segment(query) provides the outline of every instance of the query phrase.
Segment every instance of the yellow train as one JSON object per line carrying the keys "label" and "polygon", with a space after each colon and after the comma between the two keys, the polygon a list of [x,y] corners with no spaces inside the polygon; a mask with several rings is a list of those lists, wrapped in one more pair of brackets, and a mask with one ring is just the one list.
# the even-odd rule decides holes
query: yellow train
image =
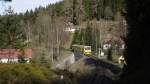
{"label": "yellow train", "polygon": [[82,52],[82,54],[84,54],[86,56],[91,56],[92,55],[91,46],[81,45],[74,44],[73,46],[72,44],[72,50],[76,52]]}

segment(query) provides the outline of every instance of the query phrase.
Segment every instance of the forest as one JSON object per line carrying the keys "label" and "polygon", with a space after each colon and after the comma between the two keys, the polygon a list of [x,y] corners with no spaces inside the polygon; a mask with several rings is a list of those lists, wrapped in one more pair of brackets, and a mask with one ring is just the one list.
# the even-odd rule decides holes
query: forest
{"label": "forest", "polygon": [[[117,32],[123,32],[125,31],[120,29],[121,19],[120,20],[121,15],[122,14],[118,13],[124,10],[123,4],[124,6],[124,1],[122,0],[90,0],[86,1],[82,0],[65,0],[55,4],[51,4],[49,5],[45,8],[41,7],[37,8],[33,11],[34,10],[27,10],[24,14],[20,13],[21,14],[16,14],[10,6],[5,12],[5,15],[0,16],[0,29],[1,27],[0,34],[0,44],[1,42],[0,48],[31,48],[36,49],[33,51],[37,51],[37,53],[35,52],[36,57],[41,57],[41,55],[46,54],[44,55],[48,54],[51,55],[46,57],[52,57],[50,56],[54,54],[54,49],[57,49],[59,53],[60,51],[61,53],[60,48],[68,48],[71,46],[64,46],[65,44],[70,43],[70,45],[74,43],[81,44],[88,44],[86,45],[92,44],[94,48],[95,47],[101,46],[100,45],[99,39],[103,40],[104,36],[108,33],[115,35],[113,36],[118,36],[123,33],[121,33],[117,35],[112,34],[116,31]],[[78,38],[75,34],[74,38],[73,42],[70,36],[73,36],[71,34],[64,31],[67,27],[70,27],[69,22],[73,23],[73,28],[79,29],[79,33],[77,29],[77,35],[82,35],[83,33],[83,41],[85,42],[82,42],[82,38]],[[102,32],[106,32],[99,37],[99,32],[101,31]],[[75,41],[75,40],[79,40],[79,42]],[[40,53],[40,51],[44,52],[44,53]],[[93,39],[90,38],[93,37]],[[97,23],[99,22],[100,24]],[[119,23],[114,23],[117,22]],[[100,25],[101,27],[98,26]],[[115,26],[110,26],[113,25]],[[107,28],[102,28],[105,27]]]}
{"label": "forest", "polygon": [[[64,0],[53,4],[47,5],[49,6],[36,8],[35,10],[28,10],[24,13],[20,13],[18,14],[10,7],[5,11],[5,15],[0,15],[0,49],[14,49],[33,48],[33,58],[32,63],[28,65],[26,64],[14,64],[13,66],[10,64],[2,65],[0,72],[5,74],[0,75],[0,83],[4,84],[9,84],[12,82],[11,84],[20,84],[19,80],[25,79],[20,76],[26,77],[30,80],[24,80],[24,82],[21,82],[23,84],[42,84],[40,83],[49,84],[53,78],[48,78],[56,75],[53,71],[49,68],[53,62],[58,59],[56,58],[60,56],[67,51],[64,50],[70,49],[72,44],[79,44],[88,45],[92,46],[94,52],[102,45],[104,38],[109,34],[117,38],[121,36],[125,36],[124,31],[125,33],[125,25],[122,26],[122,22],[124,18],[121,12],[125,12],[125,0]],[[74,34],[66,32],[65,29],[73,26],[76,30]],[[69,25],[70,22],[73,25]],[[42,67],[38,68],[38,65]],[[8,79],[5,77],[9,77]]]}

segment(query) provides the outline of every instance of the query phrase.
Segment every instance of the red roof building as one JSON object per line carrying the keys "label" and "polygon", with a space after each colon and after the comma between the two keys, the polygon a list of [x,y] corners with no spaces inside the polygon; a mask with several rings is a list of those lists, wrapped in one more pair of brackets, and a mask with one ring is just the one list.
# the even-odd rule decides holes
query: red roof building
{"label": "red roof building", "polygon": [[31,58],[32,58],[32,49],[28,48],[29,49],[0,49],[0,61],[2,64],[5,59],[5,64],[7,60],[10,59],[18,61],[18,57],[20,56],[24,56],[23,57],[28,59]]}

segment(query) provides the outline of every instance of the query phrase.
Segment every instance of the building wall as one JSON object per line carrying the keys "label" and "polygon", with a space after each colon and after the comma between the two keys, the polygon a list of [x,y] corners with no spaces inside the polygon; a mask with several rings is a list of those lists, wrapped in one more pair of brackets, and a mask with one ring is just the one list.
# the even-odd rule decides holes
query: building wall
{"label": "building wall", "polygon": [[[1,58],[0,61],[0,63],[18,63],[18,60],[20,59],[16,58],[9,58],[11,59],[7,58]],[[26,61],[27,59],[26,63],[29,63],[30,62],[30,58],[25,58]]]}
{"label": "building wall", "polygon": [[0,63],[8,63],[8,58],[1,58],[0,61]]}

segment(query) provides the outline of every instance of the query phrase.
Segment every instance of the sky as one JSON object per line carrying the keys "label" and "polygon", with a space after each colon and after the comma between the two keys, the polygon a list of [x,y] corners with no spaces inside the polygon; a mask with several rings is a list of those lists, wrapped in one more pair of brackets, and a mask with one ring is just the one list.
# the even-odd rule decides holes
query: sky
{"label": "sky", "polygon": [[33,10],[38,7],[40,6],[44,7],[51,3],[55,3],[61,0],[12,0],[12,2],[3,2],[0,0],[0,14],[3,14],[4,13],[4,9],[8,7],[9,6],[11,6],[14,11],[15,12],[19,13],[23,13],[27,10],[29,10],[33,9]]}

